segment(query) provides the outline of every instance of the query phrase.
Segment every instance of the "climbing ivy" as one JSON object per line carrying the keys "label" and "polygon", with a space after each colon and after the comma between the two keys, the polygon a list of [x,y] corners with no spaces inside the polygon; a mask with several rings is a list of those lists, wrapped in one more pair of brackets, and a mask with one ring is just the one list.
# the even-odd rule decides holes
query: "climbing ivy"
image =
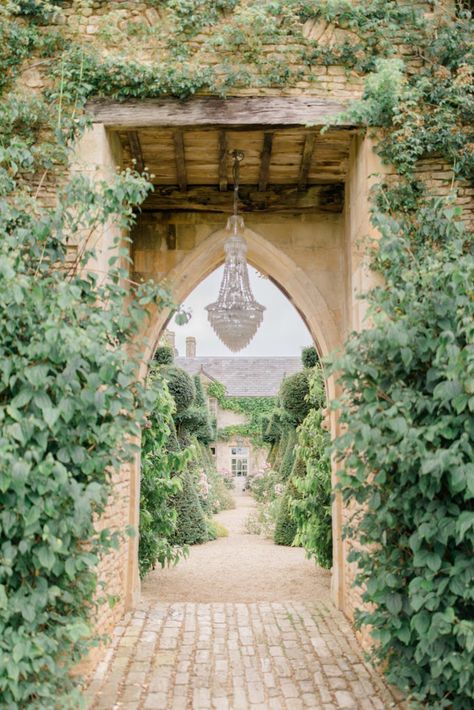
{"label": "climbing ivy", "polygon": [[245,415],[248,419],[247,424],[230,425],[222,429],[218,430],[218,437],[226,440],[234,436],[248,437],[257,445],[263,445],[261,421],[263,417],[271,414],[275,406],[275,397],[243,397],[227,396],[225,387],[222,383],[216,382],[212,382],[208,385],[207,392],[209,397],[214,397],[222,409],[231,411]]}

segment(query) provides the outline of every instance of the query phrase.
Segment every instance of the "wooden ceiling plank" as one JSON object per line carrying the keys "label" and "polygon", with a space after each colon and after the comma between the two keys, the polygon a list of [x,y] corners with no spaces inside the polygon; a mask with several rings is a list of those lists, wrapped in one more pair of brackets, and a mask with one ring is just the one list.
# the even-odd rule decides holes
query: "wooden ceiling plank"
{"label": "wooden ceiling plank", "polygon": [[227,145],[227,135],[225,130],[221,130],[218,135],[219,149],[219,164],[218,171],[219,191],[226,191],[228,187],[227,170],[227,156],[228,150]]}
{"label": "wooden ceiling plank", "polygon": [[174,132],[173,137],[175,149],[175,155],[177,179],[178,185],[181,191],[186,191],[187,187],[186,162],[185,161],[184,136],[183,130],[179,129]]}
{"label": "wooden ceiling plank", "polygon": [[[117,130],[121,129],[158,126],[162,128],[168,127],[225,126],[246,127],[253,126],[320,126],[332,121],[345,109],[345,103],[314,97],[232,97],[225,99],[213,97],[196,97],[184,101],[168,98],[133,100],[125,102],[112,101],[103,99],[90,101],[85,109],[91,113],[94,121],[112,127]],[[350,125],[339,123],[338,128]]]}
{"label": "wooden ceiling plank", "polygon": [[131,157],[135,162],[136,170],[140,173],[144,173],[144,162],[142,150],[139,137],[137,131],[128,131],[127,136],[130,149]]}
{"label": "wooden ceiling plank", "polygon": [[273,139],[273,132],[265,132],[263,139],[263,147],[261,157],[259,181],[259,191],[264,191],[267,189],[269,174],[272,151]]}
{"label": "wooden ceiling plank", "polygon": [[303,190],[306,188],[308,177],[313,155],[315,143],[315,132],[306,134],[305,142],[301,162],[298,180],[298,189]]}

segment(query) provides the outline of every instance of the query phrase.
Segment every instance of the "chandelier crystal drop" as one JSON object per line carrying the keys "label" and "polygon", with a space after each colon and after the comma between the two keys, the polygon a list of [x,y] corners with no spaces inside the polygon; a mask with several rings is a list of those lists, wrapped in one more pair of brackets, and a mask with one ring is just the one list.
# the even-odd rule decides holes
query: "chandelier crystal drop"
{"label": "chandelier crystal drop", "polygon": [[256,301],[251,290],[248,273],[247,256],[247,245],[243,234],[245,229],[244,220],[238,213],[239,166],[244,154],[240,151],[233,151],[232,155],[234,159],[234,214],[228,220],[226,229],[230,233],[224,244],[225,258],[224,272],[217,301],[207,306],[209,322],[219,339],[233,352],[238,352],[251,342],[262,322],[265,308]]}

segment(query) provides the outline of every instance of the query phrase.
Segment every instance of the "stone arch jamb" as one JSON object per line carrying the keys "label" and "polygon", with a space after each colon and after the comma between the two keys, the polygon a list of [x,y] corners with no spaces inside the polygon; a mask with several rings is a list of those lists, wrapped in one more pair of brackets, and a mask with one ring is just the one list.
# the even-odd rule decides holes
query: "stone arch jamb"
{"label": "stone arch jamb", "polygon": [[[272,279],[289,295],[295,306],[304,316],[308,326],[323,355],[341,347],[344,328],[332,315],[316,286],[285,254],[252,232],[249,236],[249,261]],[[353,141],[346,192],[346,242],[351,258],[346,260],[350,285],[346,297],[349,309],[359,302],[353,292],[362,290],[366,280],[360,276],[365,270],[359,267],[358,250],[354,247],[360,234],[367,234],[368,220],[367,204],[372,175],[377,172],[370,140],[356,137]],[[72,172],[84,173],[95,179],[112,179],[121,163],[121,149],[114,135],[110,135],[103,124],[95,123],[77,144],[75,160],[71,166]],[[168,274],[168,281],[174,280],[173,291],[176,301],[181,302],[195,286],[222,261],[222,249],[224,234],[222,230],[183,260],[176,270]],[[123,590],[121,602],[115,606],[114,618],[117,622],[124,609],[132,607],[138,598],[139,588],[137,556],[138,541],[136,537],[121,547],[112,565],[116,573],[118,586]],[[346,600],[344,592],[347,583],[344,545],[341,540],[343,509],[341,499],[336,495],[333,517],[335,537],[333,587],[333,599],[338,607],[350,612],[351,603]],[[128,500],[122,500],[119,517],[127,520],[130,525],[138,527],[140,466],[138,458],[127,472],[117,474],[116,479],[123,491],[127,485]],[[131,344],[131,348],[138,348],[142,358],[141,376],[145,376],[154,345],[169,315],[165,313],[151,312],[151,329],[147,333],[148,345],[144,345],[143,337]],[[98,236],[98,260],[90,266],[103,274],[114,236],[120,235],[120,230],[113,225],[107,225]],[[336,393],[334,382],[331,378],[328,382],[328,395],[331,400]],[[331,414],[331,431],[333,435],[337,432],[337,419]],[[351,325],[357,327],[360,319],[351,314]],[[333,467],[334,479],[338,475]],[[105,622],[103,630],[110,628]]]}
{"label": "stone arch jamb", "polygon": [[[323,357],[342,346],[341,331],[318,287],[300,267],[280,249],[251,229],[247,228],[245,234],[248,246],[248,261],[267,276],[282,290],[302,316],[320,352]],[[165,282],[176,304],[182,303],[199,284],[205,278],[223,262],[225,240],[229,233],[224,229],[219,229],[211,234],[167,274]],[[338,493],[333,501],[333,552],[332,597],[336,606],[344,608],[343,592],[344,586],[343,580],[345,565],[343,556],[342,533],[342,503]],[[146,336],[140,338],[142,368],[140,377],[145,377],[156,345],[170,317],[170,312],[156,309],[149,311]],[[329,377],[326,382],[328,400],[335,398],[334,377]],[[335,418],[331,416],[331,434],[335,436],[337,423]],[[334,469],[333,476],[335,484],[336,473]],[[137,470],[134,475],[140,476]]]}

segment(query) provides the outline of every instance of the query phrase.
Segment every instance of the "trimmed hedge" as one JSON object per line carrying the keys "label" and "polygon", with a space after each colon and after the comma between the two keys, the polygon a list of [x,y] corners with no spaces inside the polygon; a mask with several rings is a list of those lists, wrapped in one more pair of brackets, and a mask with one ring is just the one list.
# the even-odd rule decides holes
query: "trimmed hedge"
{"label": "trimmed hedge", "polygon": [[284,409],[292,418],[295,424],[299,425],[309,413],[311,406],[307,400],[309,393],[309,387],[308,372],[305,371],[294,374],[283,381],[280,391],[280,400]]}
{"label": "trimmed hedge", "polygon": [[191,472],[188,470],[182,476],[182,490],[174,497],[173,501],[177,516],[176,525],[172,541],[176,545],[190,545],[202,543],[208,541],[208,530],[205,517],[203,512],[193,480]]}
{"label": "trimmed hedge", "polygon": [[154,356],[154,362],[160,365],[172,365],[174,361],[174,355],[173,348],[169,346],[159,346],[156,350]]}
{"label": "trimmed hedge", "polygon": [[291,429],[288,434],[287,443],[284,455],[282,461],[280,469],[280,475],[283,480],[288,480],[291,474],[295,460],[295,454],[297,442],[296,429]]}
{"label": "trimmed hedge", "polygon": [[316,366],[319,362],[319,356],[315,347],[310,345],[302,350],[301,359],[304,367],[310,369]]}
{"label": "trimmed hedge", "polygon": [[291,546],[295,539],[297,532],[297,526],[291,514],[291,495],[289,490],[289,486],[287,483],[287,487],[282,497],[279,508],[274,535],[274,540],[275,544],[285,546]]}
{"label": "trimmed hedge", "polygon": [[167,383],[168,388],[176,404],[176,413],[179,414],[191,405],[196,395],[195,386],[192,377],[182,369],[174,366],[169,366],[163,369],[163,375]]}

